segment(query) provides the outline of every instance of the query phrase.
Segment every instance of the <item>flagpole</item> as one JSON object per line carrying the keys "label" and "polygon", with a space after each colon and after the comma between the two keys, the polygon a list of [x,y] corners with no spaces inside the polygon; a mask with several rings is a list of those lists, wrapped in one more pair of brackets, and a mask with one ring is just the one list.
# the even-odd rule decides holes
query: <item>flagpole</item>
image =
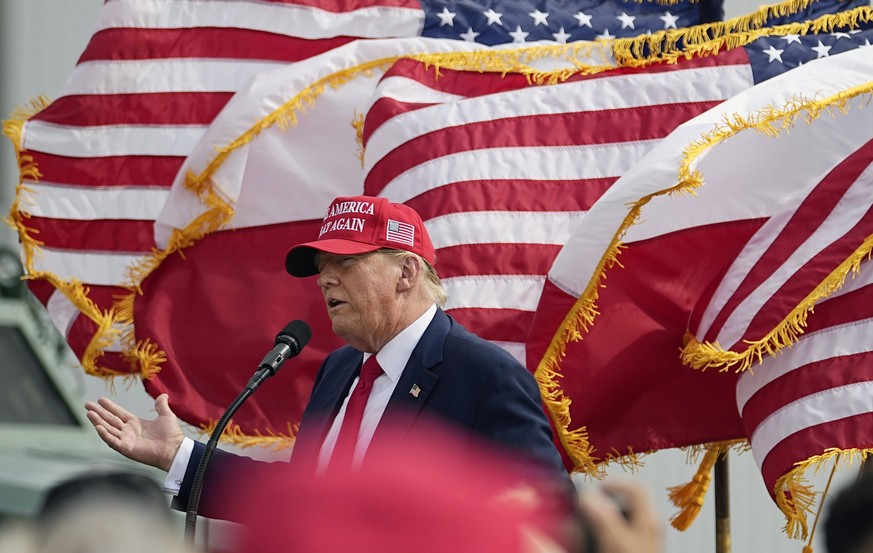
{"label": "flagpole", "polygon": [[716,530],[716,553],[730,553],[731,549],[730,524],[729,485],[729,477],[728,452],[726,451],[716,459],[714,467],[715,518]]}

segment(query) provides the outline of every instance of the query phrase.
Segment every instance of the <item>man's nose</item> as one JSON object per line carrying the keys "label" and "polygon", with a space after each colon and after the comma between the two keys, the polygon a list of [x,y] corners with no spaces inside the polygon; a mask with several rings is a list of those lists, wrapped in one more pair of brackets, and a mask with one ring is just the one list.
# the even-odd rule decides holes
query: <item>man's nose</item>
{"label": "man's nose", "polygon": [[337,284],[337,279],[334,272],[327,269],[323,269],[319,274],[317,279],[317,283],[320,287],[325,288]]}

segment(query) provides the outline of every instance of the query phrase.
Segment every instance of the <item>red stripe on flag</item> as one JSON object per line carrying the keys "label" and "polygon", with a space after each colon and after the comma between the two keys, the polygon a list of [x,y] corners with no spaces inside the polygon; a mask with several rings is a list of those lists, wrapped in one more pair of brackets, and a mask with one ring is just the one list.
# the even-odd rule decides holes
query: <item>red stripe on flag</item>
{"label": "red stripe on flag", "polygon": [[307,39],[251,29],[198,27],[194,28],[155,29],[147,28],[112,28],[102,30],[94,35],[78,63],[107,60],[182,59],[187,58],[300,61],[343,45],[355,39],[351,37],[337,37],[322,39]]}
{"label": "red stripe on flag", "polygon": [[410,199],[406,204],[415,209],[425,221],[434,217],[459,212],[494,211],[545,212],[556,211],[587,211],[615,180],[614,178],[563,180],[507,180],[503,179],[467,181],[452,183],[429,190]]}
{"label": "red stripe on flag", "polygon": [[560,250],[561,245],[484,243],[448,247],[437,249],[437,268],[441,278],[446,278],[469,275],[545,275]]}
{"label": "red stripe on flag", "polygon": [[89,251],[125,252],[149,253],[156,246],[153,236],[154,220],[122,220],[118,219],[88,220],[76,220],[29,217],[26,223],[28,227],[37,230],[32,236],[50,248],[61,248],[70,250]]}
{"label": "red stripe on flag", "polygon": [[208,125],[221,110],[234,93],[227,92],[170,92],[164,93],[81,95],[63,96],[32,118],[36,120],[62,125],[83,126],[114,125]]}
{"label": "red stripe on flag", "polygon": [[96,187],[117,185],[124,186],[136,185],[145,186],[152,185],[169,189],[184,161],[184,157],[172,156],[119,156],[92,158],[78,158],[48,154],[34,151],[26,151],[26,155],[31,155],[41,174],[40,181],[54,183]]}
{"label": "red stripe on flag", "polygon": [[468,329],[477,329],[476,334],[487,340],[500,341],[520,342],[527,332],[533,319],[533,312],[513,309],[493,309],[459,308],[447,311],[453,318]]}

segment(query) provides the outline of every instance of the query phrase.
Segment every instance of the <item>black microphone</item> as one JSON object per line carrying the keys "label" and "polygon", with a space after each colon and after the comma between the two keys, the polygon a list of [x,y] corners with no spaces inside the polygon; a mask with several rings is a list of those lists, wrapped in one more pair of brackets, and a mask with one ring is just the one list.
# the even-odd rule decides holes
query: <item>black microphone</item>
{"label": "black microphone", "polygon": [[310,340],[312,333],[310,326],[302,320],[294,320],[289,323],[277,334],[274,347],[263,359],[254,375],[249,379],[246,388],[254,390],[267,378],[275,375],[284,362],[300,353]]}
{"label": "black microphone", "polygon": [[274,349],[267,354],[256,372],[249,381],[246,387],[227,409],[219,420],[210,436],[196,470],[189,495],[186,514],[185,529],[186,543],[193,545],[196,528],[197,512],[206,468],[217,446],[218,440],[232,417],[241,405],[266,378],[274,375],[285,361],[299,354],[309,341],[312,333],[310,326],[305,322],[298,320],[293,320],[276,336]]}

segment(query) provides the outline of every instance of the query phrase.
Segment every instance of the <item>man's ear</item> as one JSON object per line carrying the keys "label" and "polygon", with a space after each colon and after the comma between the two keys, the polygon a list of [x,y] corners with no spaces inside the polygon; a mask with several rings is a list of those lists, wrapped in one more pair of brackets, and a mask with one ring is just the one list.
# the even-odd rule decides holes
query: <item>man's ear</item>
{"label": "man's ear", "polygon": [[403,262],[400,268],[401,270],[400,278],[398,282],[398,292],[406,292],[414,287],[421,275],[422,266],[419,259],[411,254],[403,258]]}

